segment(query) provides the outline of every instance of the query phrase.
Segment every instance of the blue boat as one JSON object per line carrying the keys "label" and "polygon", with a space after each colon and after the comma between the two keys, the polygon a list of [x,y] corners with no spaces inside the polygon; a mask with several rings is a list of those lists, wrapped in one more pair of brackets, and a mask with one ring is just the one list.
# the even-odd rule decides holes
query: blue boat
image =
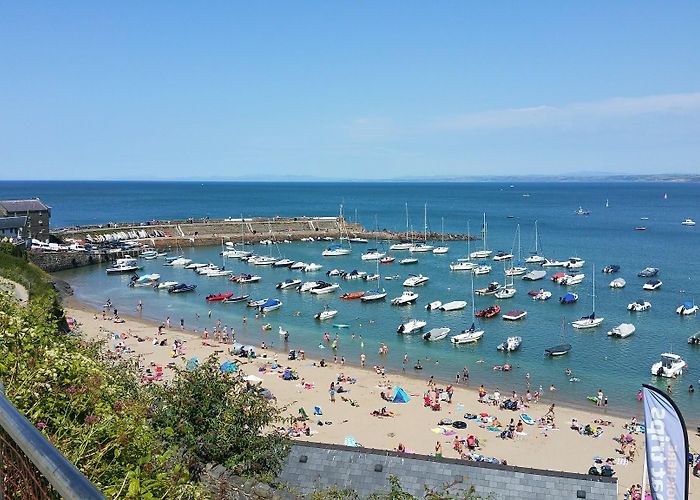
{"label": "blue boat", "polygon": [[566,304],[570,304],[574,303],[578,301],[578,295],[574,293],[567,293],[564,297],[560,297],[559,300],[560,303],[565,305]]}
{"label": "blue boat", "polygon": [[269,299],[261,305],[259,307],[260,312],[265,313],[275,310],[282,306],[282,302],[278,299]]}

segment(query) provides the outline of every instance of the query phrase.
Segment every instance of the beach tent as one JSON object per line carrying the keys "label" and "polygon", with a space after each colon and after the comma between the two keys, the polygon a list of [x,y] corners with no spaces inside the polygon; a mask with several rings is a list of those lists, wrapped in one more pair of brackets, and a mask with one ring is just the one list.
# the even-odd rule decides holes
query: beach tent
{"label": "beach tent", "polygon": [[410,399],[410,398],[407,394],[401,387],[397,387],[395,391],[395,394],[393,399],[392,402],[397,403],[406,403],[411,400]]}
{"label": "beach tent", "polygon": [[199,367],[199,361],[197,357],[192,357],[187,361],[186,366],[186,370],[191,371],[193,371]]}
{"label": "beach tent", "polygon": [[220,371],[223,372],[228,373],[237,371],[238,369],[237,365],[230,361],[225,361],[227,362],[222,363],[220,367]]}

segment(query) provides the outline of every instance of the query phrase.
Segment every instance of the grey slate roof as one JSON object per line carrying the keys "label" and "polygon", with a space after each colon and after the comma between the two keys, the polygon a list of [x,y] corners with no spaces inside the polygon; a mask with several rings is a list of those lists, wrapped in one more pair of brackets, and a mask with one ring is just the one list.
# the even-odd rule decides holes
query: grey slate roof
{"label": "grey slate roof", "polygon": [[7,229],[24,228],[26,224],[27,218],[26,216],[16,216],[12,217],[0,217],[0,230]]}
{"label": "grey slate roof", "polygon": [[37,198],[36,199],[18,200],[0,200],[0,208],[4,209],[5,212],[10,213],[38,211],[48,211],[50,208],[44,204]]}

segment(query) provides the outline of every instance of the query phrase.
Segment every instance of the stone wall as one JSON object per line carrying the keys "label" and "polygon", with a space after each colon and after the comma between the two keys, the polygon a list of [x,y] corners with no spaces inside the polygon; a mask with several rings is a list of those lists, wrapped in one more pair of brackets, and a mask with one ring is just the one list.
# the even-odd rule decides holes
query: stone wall
{"label": "stone wall", "polygon": [[54,272],[79,267],[95,264],[103,262],[106,256],[84,252],[29,252],[29,257],[31,261],[42,269],[47,272]]}
{"label": "stone wall", "polygon": [[419,498],[424,496],[426,486],[439,490],[447,486],[450,493],[456,494],[474,487],[475,493],[486,498],[503,499],[517,499],[560,500],[584,498],[590,500],[613,500],[617,498],[617,479],[592,476],[582,474],[548,471],[509,466],[397,453],[388,451],[311,443],[298,442],[293,445],[279,480],[300,493],[307,494],[315,489],[332,486],[354,489],[362,498],[376,492],[389,490],[388,478],[393,475],[398,477],[404,490]]}

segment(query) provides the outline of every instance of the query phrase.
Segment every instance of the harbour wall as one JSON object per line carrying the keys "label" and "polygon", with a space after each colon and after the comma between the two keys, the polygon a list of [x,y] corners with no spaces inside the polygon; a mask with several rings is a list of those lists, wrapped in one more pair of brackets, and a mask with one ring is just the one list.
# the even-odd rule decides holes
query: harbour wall
{"label": "harbour wall", "polygon": [[502,500],[533,498],[544,500],[555,500],[583,498],[590,500],[613,500],[617,498],[617,479],[573,473],[532,469],[521,467],[399,453],[390,451],[313,443],[297,442],[292,447],[279,480],[303,495],[308,495],[315,489],[331,487],[350,488],[363,498],[380,491],[386,492],[390,489],[389,477],[397,477],[403,489],[415,497],[424,498],[426,487],[438,491],[445,490],[454,496],[461,497],[459,493],[472,491],[480,496]]}
{"label": "harbour wall", "polygon": [[91,265],[107,261],[109,258],[106,254],[69,251],[71,252],[29,252],[29,259],[36,265],[47,272],[53,272]]}

